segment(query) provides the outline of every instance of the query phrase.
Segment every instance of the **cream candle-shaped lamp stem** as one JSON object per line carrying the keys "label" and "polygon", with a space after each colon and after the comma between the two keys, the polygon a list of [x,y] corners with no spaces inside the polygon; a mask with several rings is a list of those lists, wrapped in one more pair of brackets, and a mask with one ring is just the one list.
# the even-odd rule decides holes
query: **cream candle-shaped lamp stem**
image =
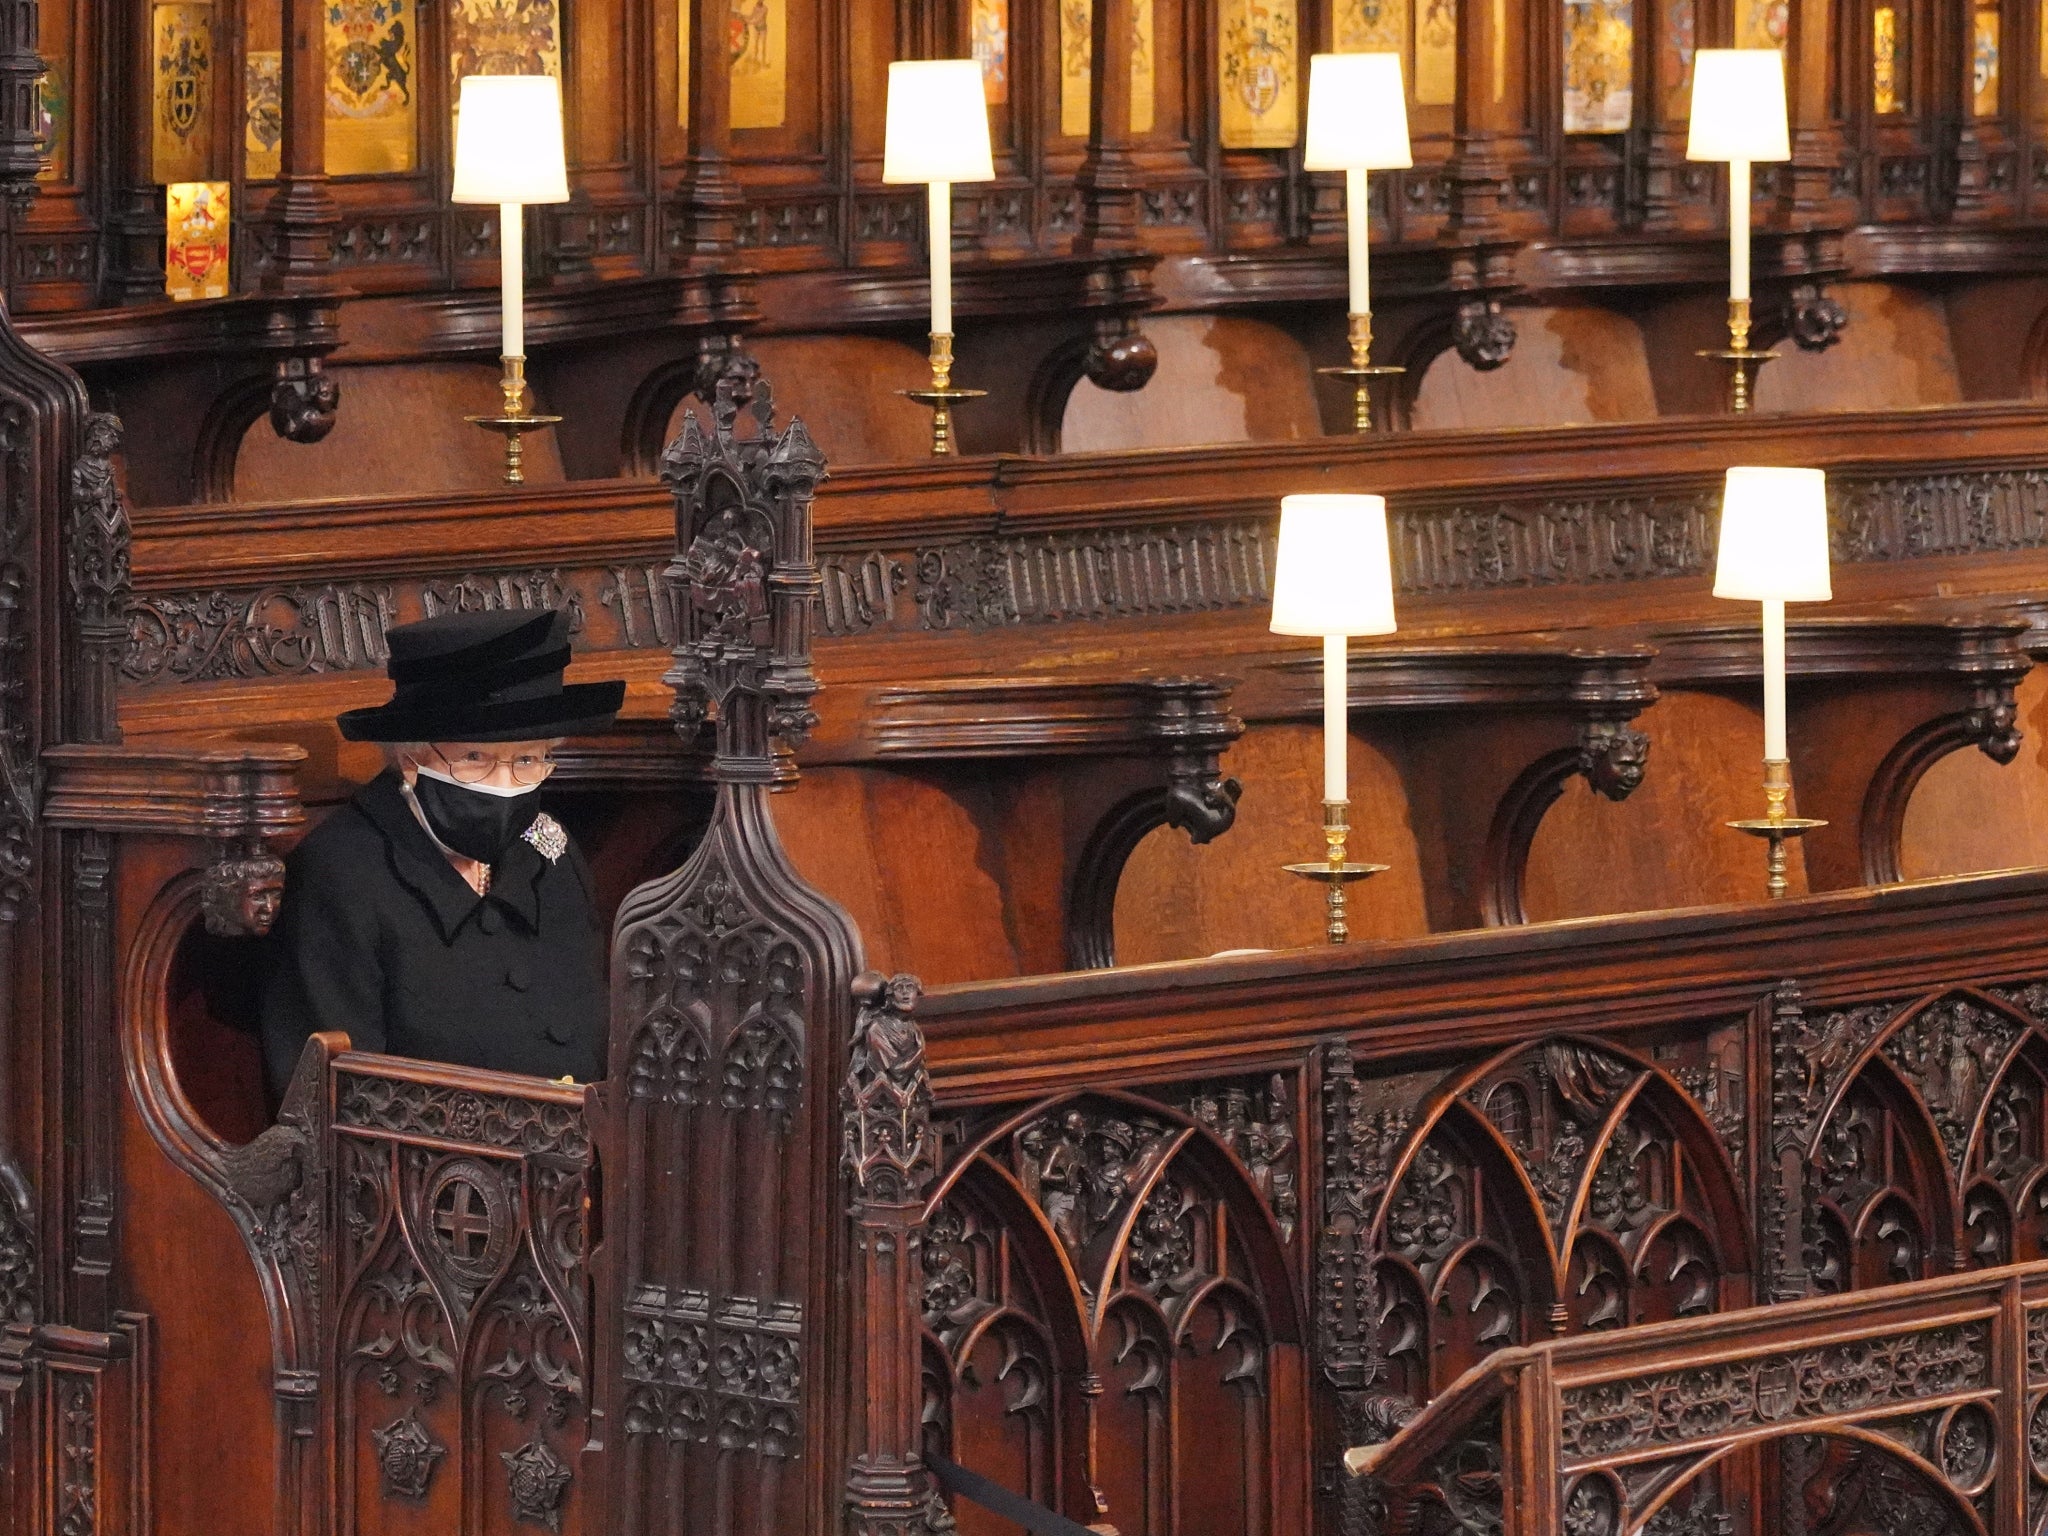
{"label": "cream candle-shaped lamp stem", "polygon": [[1348,363],[1318,368],[1319,374],[1345,379],[1353,387],[1354,429],[1362,433],[1372,430],[1370,380],[1403,372],[1398,366],[1371,364],[1370,218],[1368,171],[1412,166],[1400,54],[1388,52],[1317,54],[1311,58],[1303,166],[1313,172],[1343,172],[1346,202]]}
{"label": "cream candle-shaped lamp stem", "polygon": [[1371,313],[1370,283],[1368,173],[1364,167],[1350,167],[1345,171],[1348,254],[1348,309],[1352,315],[1366,315]]}
{"label": "cream candle-shaped lamp stem", "polygon": [[500,221],[503,354],[506,358],[524,358],[523,313],[523,204],[510,202],[500,204]]}
{"label": "cream candle-shaped lamp stem", "polygon": [[1323,641],[1324,802],[1348,800],[1347,749],[1348,741],[1348,644],[1344,635],[1325,635]]}
{"label": "cream candle-shaped lamp stem", "polygon": [[1732,300],[1745,301],[1751,299],[1751,166],[1749,160],[1737,159],[1729,163],[1730,295]]}
{"label": "cream candle-shaped lamp stem", "polygon": [[934,335],[951,335],[953,331],[953,307],[952,300],[950,182],[934,181],[928,184],[928,215],[930,256],[931,330]]}
{"label": "cream candle-shaped lamp stem", "polygon": [[1785,602],[1781,599],[1766,599],[1762,601],[1764,758],[1768,761],[1788,760],[1786,719],[1786,621]]}

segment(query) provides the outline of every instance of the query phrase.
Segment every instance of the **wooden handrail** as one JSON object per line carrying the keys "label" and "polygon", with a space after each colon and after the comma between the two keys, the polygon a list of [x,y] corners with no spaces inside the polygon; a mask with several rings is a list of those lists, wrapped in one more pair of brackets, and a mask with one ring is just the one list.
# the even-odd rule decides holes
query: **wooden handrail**
{"label": "wooden handrail", "polygon": [[[2048,1261],[2034,1261],[1856,1292],[1563,1338],[1499,1351],[1471,1368],[1384,1442],[1347,1448],[1342,1463],[1350,1476],[1373,1479],[1392,1501],[1432,1495],[1429,1468],[1496,1403],[1505,1403],[1499,1451],[1500,1499],[1508,1533],[1551,1530],[1569,1489],[1646,1456],[1719,1451],[1797,1434],[1826,1433],[1854,1441],[1865,1423],[1894,1420],[1917,1407],[1954,1411],[1970,1403],[1999,1442],[1982,1459],[1996,1480],[2027,1476],[2025,1413],[1988,1411],[1999,1392],[2039,1387],[2042,1367],[2032,1343],[2041,1332]],[[1651,1483],[1641,1506],[1629,1509],[1629,1530],[1673,1496],[1674,1486]],[[1941,1469],[1908,1454],[1899,1463],[1941,1477]],[[1664,1395],[1686,1402],[1682,1413],[1658,1412]],[[1860,1375],[1865,1354],[1880,1362]],[[1938,1435],[1933,1463],[1945,1462]]]}

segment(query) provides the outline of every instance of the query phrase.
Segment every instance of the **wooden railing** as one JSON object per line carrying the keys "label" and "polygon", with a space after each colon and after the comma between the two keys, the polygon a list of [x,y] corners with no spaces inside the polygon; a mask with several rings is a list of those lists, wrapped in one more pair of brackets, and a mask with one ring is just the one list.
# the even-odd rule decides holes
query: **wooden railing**
{"label": "wooden railing", "polygon": [[1853,1294],[1505,1349],[1480,1364],[1387,1439],[1346,1452],[1354,1501],[1380,1510],[1386,1529],[1490,1529],[1514,1536],[1618,1536],[1622,1533],[1859,1530],[1950,1532],[2034,1530],[2048,1501],[2037,1427],[2048,1392],[2048,1264],[2035,1262]]}

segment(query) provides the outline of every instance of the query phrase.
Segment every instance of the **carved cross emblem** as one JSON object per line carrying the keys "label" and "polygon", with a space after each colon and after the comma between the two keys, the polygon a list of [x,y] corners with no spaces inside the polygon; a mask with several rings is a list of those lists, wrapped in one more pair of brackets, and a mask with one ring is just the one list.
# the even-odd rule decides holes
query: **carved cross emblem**
{"label": "carved cross emblem", "polygon": [[466,1179],[456,1178],[444,1185],[435,1202],[434,1224],[449,1250],[457,1259],[472,1262],[482,1259],[488,1249],[491,1230],[489,1211],[480,1191]]}

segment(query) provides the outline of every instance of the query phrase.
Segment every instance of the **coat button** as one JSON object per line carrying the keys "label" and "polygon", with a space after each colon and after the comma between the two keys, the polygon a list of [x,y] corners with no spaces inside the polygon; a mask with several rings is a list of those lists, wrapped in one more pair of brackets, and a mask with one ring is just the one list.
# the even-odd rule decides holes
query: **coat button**
{"label": "coat button", "polygon": [[545,1026],[544,1033],[546,1038],[555,1045],[565,1046],[571,1043],[574,1037],[574,1031],[568,1026],[557,1021]]}
{"label": "coat button", "polygon": [[523,966],[515,965],[507,968],[504,977],[505,985],[513,990],[523,992],[527,990],[530,984],[528,973]]}
{"label": "coat button", "polygon": [[480,908],[477,914],[477,925],[480,933],[487,937],[496,934],[501,924],[501,920],[494,906],[486,901]]}

